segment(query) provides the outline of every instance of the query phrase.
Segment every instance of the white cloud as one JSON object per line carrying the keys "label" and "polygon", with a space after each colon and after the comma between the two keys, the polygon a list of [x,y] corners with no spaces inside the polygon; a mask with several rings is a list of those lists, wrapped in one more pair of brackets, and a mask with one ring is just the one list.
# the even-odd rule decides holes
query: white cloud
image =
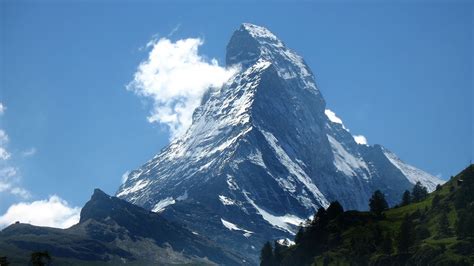
{"label": "white cloud", "polygon": [[353,137],[355,141],[357,144],[366,145],[368,144],[366,137],[362,135],[354,135]]}
{"label": "white cloud", "polygon": [[0,160],[7,160],[9,159],[11,155],[10,154],[4,147],[0,147]]}
{"label": "white cloud", "polygon": [[121,178],[122,184],[126,182],[130,173],[130,171],[126,171],[122,176]]}
{"label": "white cloud", "polygon": [[127,85],[127,89],[132,91],[138,95],[152,100],[153,107],[148,118],[148,122],[157,122],[168,125],[172,138],[182,135],[192,122],[192,113],[199,104],[204,93],[211,87],[218,88],[232,76],[237,70],[220,67],[216,59],[207,60],[198,54],[198,49],[204,42],[198,38],[183,39],[173,42],[165,37],[151,42],[147,46],[152,47],[147,59],[139,65],[132,82]]}
{"label": "white cloud", "polygon": [[343,128],[349,131],[344,125],[342,121],[334,112],[329,109],[325,109],[325,114],[330,121],[334,123],[341,124]]}
{"label": "white cloud", "polygon": [[6,145],[4,144],[8,143],[9,139],[7,134],[6,133],[3,129],[0,129],[0,145]]}
{"label": "white cloud", "polygon": [[27,199],[31,197],[31,195],[29,191],[25,189],[18,186],[18,184],[21,178],[20,177],[16,168],[9,166],[2,166],[0,169],[0,193],[2,192],[6,192],[22,198]]}
{"label": "white cloud", "polygon": [[0,129],[0,160],[7,160],[11,157],[10,153],[6,150],[5,146],[8,142],[9,140],[8,136],[4,130],[2,129]]}
{"label": "white cloud", "polygon": [[27,150],[23,151],[21,155],[24,157],[29,157],[35,155],[37,151],[35,147],[33,147]]}
{"label": "white cloud", "polygon": [[343,124],[342,120],[338,117],[337,117],[335,113],[329,109],[325,109],[325,114],[331,122],[337,123],[339,124]]}
{"label": "white cloud", "polygon": [[[23,188],[18,185],[20,183],[21,177],[18,173],[17,168],[12,166],[8,160],[11,156],[10,152],[7,150],[6,146],[9,142],[9,138],[6,132],[2,129],[0,129],[0,193],[4,192],[9,193],[24,199],[27,199],[31,197],[31,195],[29,191]],[[6,108],[0,101],[0,116],[5,112]]]}
{"label": "white cloud", "polygon": [[44,226],[62,228],[67,228],[77,223],[80,217],[80,207],[72,207],[64,200],[55,195],[54,195],[45,200],[41,200],[30,202],[23,202],[11,205],[6,212],[6,213],[0,216],[0,228],[5,227],[17,221],[24,223],[28,223],[39,226]]}
{"label": "white cloud", "polygon": [[[341,124],[342,126],[346,131],[350,132],[350,130],[344,126],[342,119],[338,117],[335,113],[329,109],[325,109],[325,114],[330,121],[334,123]],[[362,135],[353,135],[353,137],[356,143],[362,145],[368,145],[368,143],[366,137]]]}

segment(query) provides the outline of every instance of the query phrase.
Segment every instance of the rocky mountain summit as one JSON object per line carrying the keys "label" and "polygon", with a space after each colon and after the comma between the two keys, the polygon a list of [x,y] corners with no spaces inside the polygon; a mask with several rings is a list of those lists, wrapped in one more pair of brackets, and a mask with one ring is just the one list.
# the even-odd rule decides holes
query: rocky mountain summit
{"label": "rocky mountain summit", "polygon": [[403,192],[419,181],[431,191],[443,181],[401,161],[394,153],[379,145],[359,144],[332,111],[328,110],[324,99],[314,80],[314,76],[303,58],[290,49],[269,30],[260,26],[244,23],[232,36],[227,46],[226,66],[239,66],[241,70],[220,88],[210,88],[203,98],[200,106],[194,111],[192,124],[184,135],[176,139],[141,167],[131,172],[117,192],[116,196],[160,214],[167,219],[182,223],[196,234],[206,236],[225,247],[240,252],[252,263],[257,261],[259,251],[263,242],[272,239],[284,239],[295,234],[299,224],[312,215],[319,206],[327,207],[330,201],[338,200],[346,209],[365,210],[371,194],[377,189],[382,191],[391,205],[398,203]]}

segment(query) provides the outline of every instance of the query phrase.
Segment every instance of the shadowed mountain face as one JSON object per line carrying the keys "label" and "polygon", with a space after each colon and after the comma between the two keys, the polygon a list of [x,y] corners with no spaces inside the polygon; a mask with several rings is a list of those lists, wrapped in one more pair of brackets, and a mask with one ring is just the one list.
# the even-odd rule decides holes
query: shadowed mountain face
{"label": "shadowed mountain face", "polygon": [[27,224],[13,224],[0,232],[0,256],[7,256],[11,263],[27,264],[30,254],[35,251],[48,250],[57,264],[75,264],[80,265],[97,263],[114,265],[123,263],[135,265],[178,264],[183,264],[187,263],[209,265],[215,264],[240,265],[243,260],[219,247],[208,239],[195,234],[180,225],[168,221],[160,215],[131,204],[118,198],[109,196],[96,188],[91,199],[84,207],[81,212],[80,222],[68,229],[60,229],[34,226]]}
{"label": "shadowed mountain face", "polygon": [[315,82],[313,74],[302,58],[289,48],[266,28],[250,24],[243,24],[233,35],[227,47],[226,61],[228,65],[240,65],[241,70],[218,90],[209,90],[193,115],[193,123],[184,135],[176,139],[142,167],[131,172],[116,194],[121,198],[155,212],[160,212],[168,219],[181,222],[199,234],[207,235],[220,244],[243,253],[255,263],[264,240],[294,236],[298,224],[314,213],[319,206],[327,207],[330,201],[337,200],[347,209],[364,210],[373,191],[378,189],[382,191],[391,205],[398,202],[404,190],[410,189],[418,180],[431,191],[442,181],[401,161],[396,155],[379,145],[370,146],[356,143],[352,135],[326,107],[325,101]]}

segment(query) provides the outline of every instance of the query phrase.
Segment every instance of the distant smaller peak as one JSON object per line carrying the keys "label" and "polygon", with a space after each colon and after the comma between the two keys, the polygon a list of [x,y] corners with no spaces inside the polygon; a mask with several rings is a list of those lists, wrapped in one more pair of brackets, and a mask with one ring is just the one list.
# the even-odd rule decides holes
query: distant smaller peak
{"label": "distant smaller peak", "polygon": [[107,198],[111,196],[108,195],[100,189],[99,188],[95,188],[93,193],[92,198],[100,198],[107,197]]}

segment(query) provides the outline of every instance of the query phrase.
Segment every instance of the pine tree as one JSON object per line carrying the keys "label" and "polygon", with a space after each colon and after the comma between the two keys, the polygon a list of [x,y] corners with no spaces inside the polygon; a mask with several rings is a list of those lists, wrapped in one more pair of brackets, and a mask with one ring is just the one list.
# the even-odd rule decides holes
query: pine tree
{"label": "pine tree", "polygon": [[459,237],[463,238],[470,237],[474,237],[474,205],[472,205],[466,209],[459,212],[458,213],[458,220],[456,230],[459,236]]}
{"label": "pine tree", "polygon": [[380,190],[376,190],[373,194],[369,202],[370,211],[374,213],[378,216],[380,217],[381,216],[383,211],[387,209],[388,209],[388,204],[386,200],[385,199],[384,195]]}
{"label": "pine tree", "polygon": [[381,250],[386,254],[391,254],[392,252],[392,240],[389,234],[387,233],[384,237],[381,246]]}
{"label": "pine tree", "polygon": [[42,252],[33,252],[31,255],[30,259],[30,263],[35,266],[41,266],[50,265],[52,260],[52,259],[48,251],[44,251]]}
{"label": "pine tree", "polygon": [[407,215],[405,215],[405,216],[400,227],[399,232],[397,239],[398,243],[398,252],[401,253],[407,253],[410,247],[413,245],[414,241],[413,223],[411,218]]}
{"label": "pine tree", "polygon": [[266,242],[263,247],[261,251],[260,260],[260,265],[263,266],[270,266],[274,265],[274,261],[273,250],[272,246],[270,242]]}
{"label": "pine tree", "polygon": [[327,225],[329,218],[328,220],[328,215],[327,210],[322,207],[320,207],[314,216],[313,220],[311,224],[313,226],[320,225],[318,226],[323,227]]}
{"label": "pine tree", "polygon": [[417,202],[421,201],[427,197],[428,193],[427,188],[425,187],[418,181],[413,188],[412,192],[412,196],[413,202]]}
{"label": "pine tree", "polygon": [[304,227],[300,227],[295,237],[295,243],[297,244],[301,243],[302,240],[304,235]]}
{"label": "pine tree", "polygon": [[1,258],[0,256],[0,266],[6,266],[10,265],[10,262],[9,262],[7,257],[6,256],[2,256]]}
{"label": "pine tree", "polygon": [[282,261],[284,256],[283,254],[285,246],[284,246],[280,244],[276,241],[274,243],[274,259],[275,265],[280,265],[280,264]]}
{"label": "pine tree", "polygon": [[448,216],[447,218],[446,212],[442,212],[440,217],[438,221],[439,236],[442,237],[446,237],[451,235],[451,229],[450,231]]}
{"label": "pine tree", "polygon": [[408,190],[404,190],[406,191],[404,192],[402,197],[401,206],[403,206],[407,205],[411,203],[412,199],[410,192]]}
{"label": "pine tree", "polygon": [[326,211],[327,213],[328,219],[331,220],[335,218],[344,212],[342,205],[337,201],[333,201],[327,209]]}
{"label": "pine tree", "polygon": [[438,207],[439,203],[440,203],[441,197],[440,198],[439,194],[437,194],[433,197],[432,202],[432,207]]}

